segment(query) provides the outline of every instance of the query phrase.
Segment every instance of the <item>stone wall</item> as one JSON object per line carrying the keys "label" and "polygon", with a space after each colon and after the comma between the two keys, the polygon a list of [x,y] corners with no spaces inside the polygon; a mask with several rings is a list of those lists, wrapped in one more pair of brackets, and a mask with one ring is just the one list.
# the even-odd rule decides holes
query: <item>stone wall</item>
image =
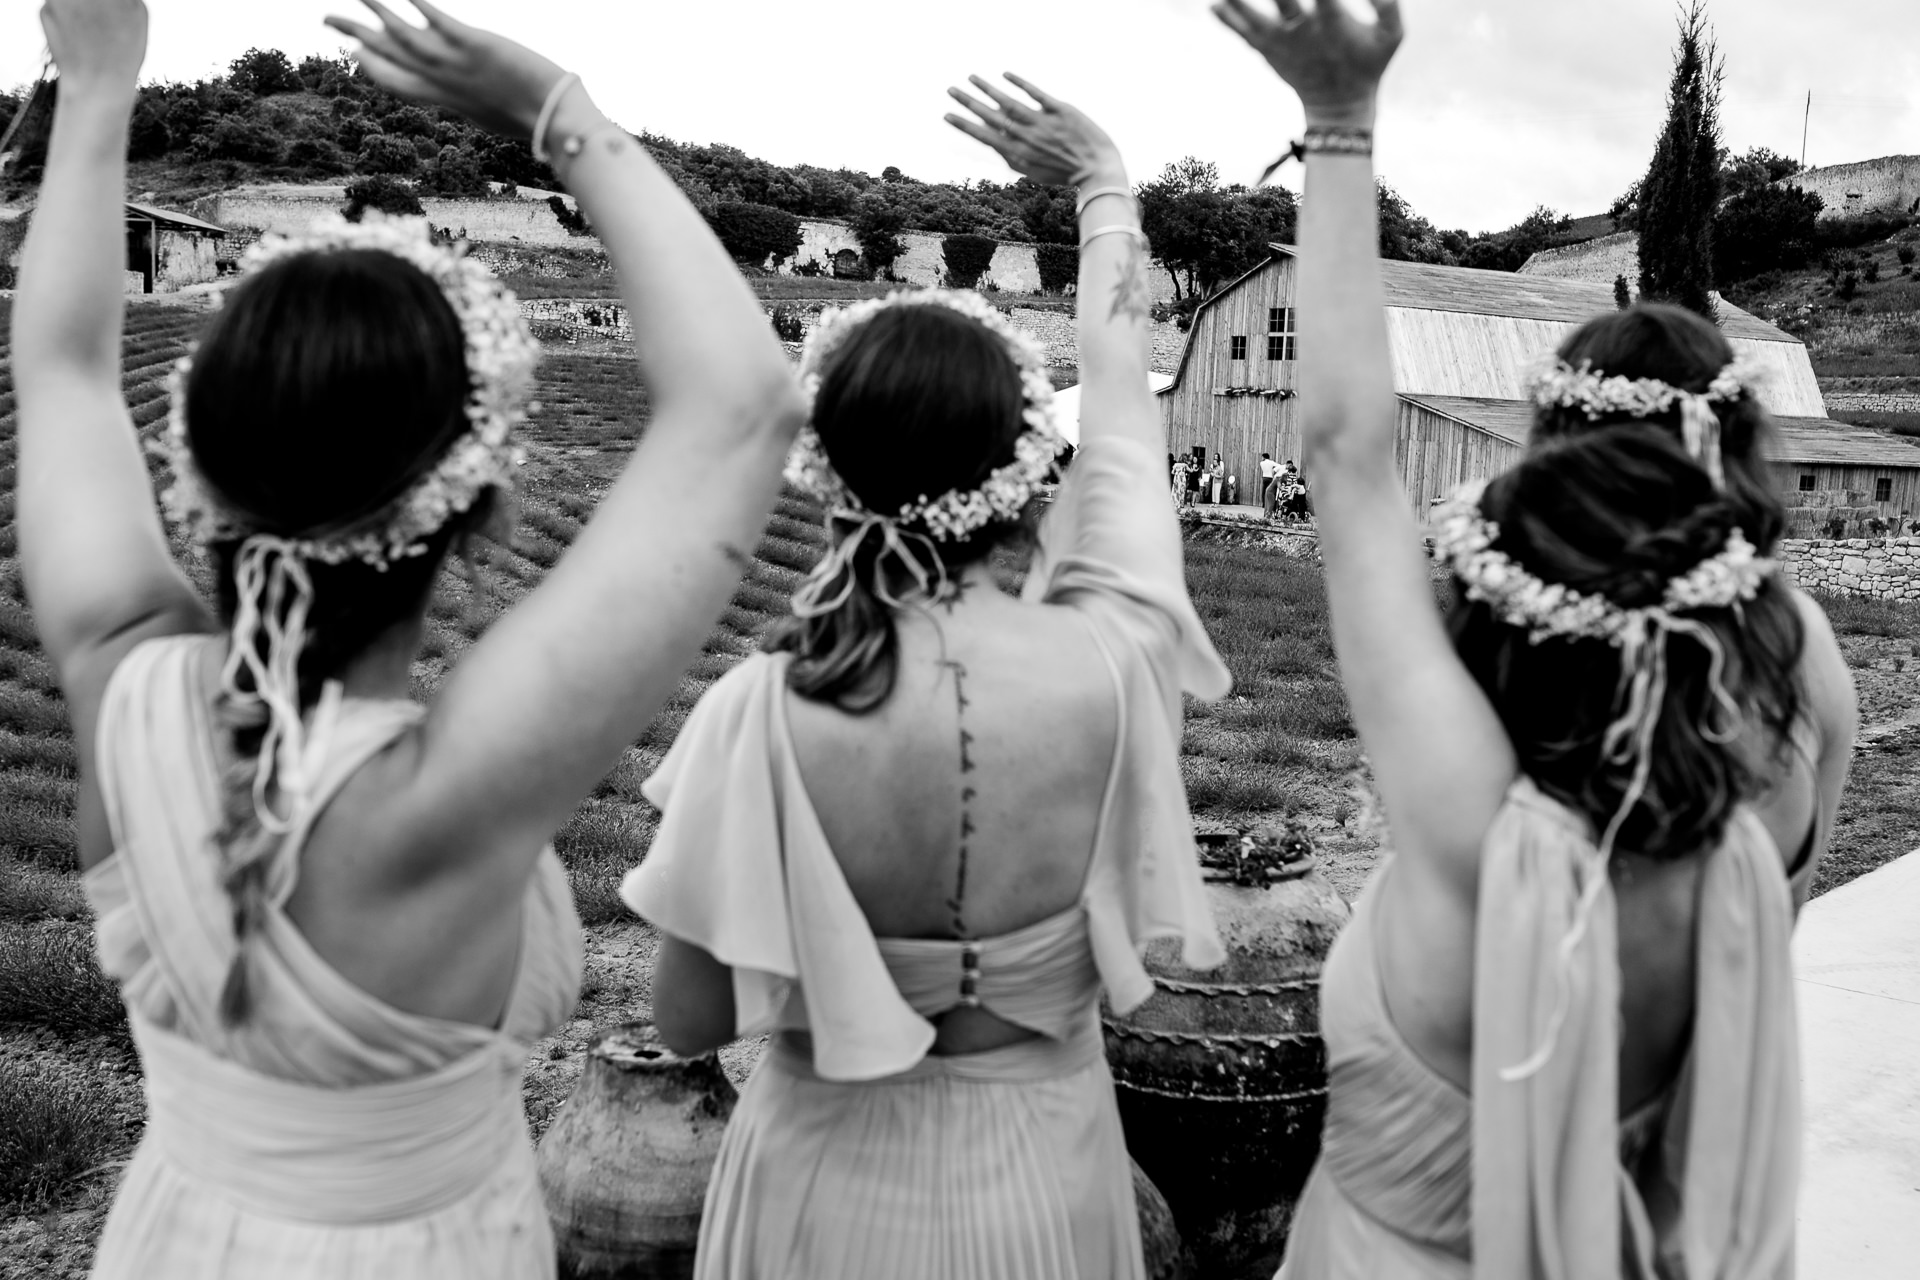
{"label": "stone wall", "polygon": [[1815,168],[1783,180],[1778,185],[1796,187],[1819,195],[1825,201],[1821,219],[1878,214],[1920,213],[1920,155],[1887,157],[1859,163]]}
{"label": "stone wall", "polygon": [[1902,537],[1876,540],[1856,539],[1839,541],[1783,540],[1777,554],[1789,579],[1804,589],[1890,600],[1920,600],[1920,538]]}
{"label": "stone wall", "polygon": [[[569,299],[522,299],[520,310],[543,339],[562,342],[594,339],[631,340],[632,333],[625,306],[619,303]],[[1013,323],[1037,337],[1046,347],[1048,365],[1060,368],[1076,368],[1078,363],[1076,327],[1070,313],[1015,306],[1008,312]],[[1153,325],[1151,366],[1155,372],[1173,373],[1186,337],[1170,321]],[[828,304],[799,304],[766,304],[769,315],[779,305],[798,313],[804,331],[810,332]]]}
{"label": "stone wall", "polygon": [[1612,285],[1622,275],[1637,294],[1640,271],[1638,234],[1631,232],[1624,232],[1584,243],[1537,253],[1520,268],[1520,273]]}
{"label": "stone wall", "polygon": [[210,283],[219,278],[219,259],[221,255],[221,238],[190,232],[173,231],[161,228],[157,237],[157,269],[154,287],[155,293],[170,293],[195,285]]}
{"label": "stone wall", "polygon": [[1920,414],[1920,395],[1861,393],[1835,393],[1824,396],[1826,406],[1830,415],[1848,412],[1900,413]]}

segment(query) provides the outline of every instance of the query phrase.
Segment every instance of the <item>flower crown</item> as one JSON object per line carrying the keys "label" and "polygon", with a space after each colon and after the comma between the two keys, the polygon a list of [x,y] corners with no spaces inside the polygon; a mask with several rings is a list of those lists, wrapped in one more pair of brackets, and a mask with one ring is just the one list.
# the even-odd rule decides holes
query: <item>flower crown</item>
{"label": "flower crown", "polygon": [[981,485],[971,490],[955,489],[930,500],[925,494],[891,514],[869,512],[836,472],[813,425],[804,426],[791,451],[784,474],[789,483],[826,504],[829,516],[876,517],[922,530],[935,541],[956,541],[993,523],[1017,520],[1045,481],[1067,443],[1058,428],[1054,394],[1041,345],[974,292],[928,289],[894,292],[883,300],[871,300],[825,314],[806,340],[800,368],[802,388],[809,397],[817,395],[822,374],[846,339],[883,310],[912,306],[941,306],[974,320],[996,334],[1021,373],[1024,430],[1014,443],[1014,460],[990,473]]}
{"label": "flower crown", "polygon": [[1469,599],[1488,604],[1503,623],[1526,630],[1533,644],[1555,637],[1600,639],[1620,648],[1636,642],[1680,613],[1707,608],[1728,608],[1753,599],[1777,565],[1762,557],[1739,529],[1731,529],[1722,550],[1667,583],[1660,604],[1627,609],[1601,594],[1582,593],[1560,583],[1548,583],[1493,546],[1500,528],[1481,513],[1480,504],[1487,482],[1465,485],[1437,514],[1433,559],[1446,565],[1462,583]]}
{"label": "flower crown", "polygon": [[1736,402],[1766,378],[1765,366],[1745,355],[1721,369],[1704,392],[1693,393],[1656,379],[1636,379],[1604,375],[1585,359],[1576,367],[1557,357],[1549,357],[1532,378],[1530,399],[1540,409],[1580,409],[1591,422],[1616,415],[1643,420],[1669,411],[1677,405],[1682,409],[1683,444],[1692,458],[1707,471],[1717,488],[1724,488],[1716,404]]}
{"label": "flower crown", "polygon": [[[306,254],[348,250],[387,252],[422,270],[442,290],[463,331],[471,390],[464,409],[470,428],[450,445],[436,466],[386,507],[343,528],[285,540],[290,555],[334,565],[356,560],[379,568],[426,551],[425,540],[458,513],[469,510],[487,488],[511,490],[522,456],[512,437],[529,412],[539,347],[520,314],[516,298],[485,267],[464,255],[463,249],[437,246],[424,218],[390,218],[372,211],[357,225],[337,215],[317,220],[303,236],[267,236],[250,248],[242,261],[243,274],[252,275],[278,262]],[[179,360],[170,377],[171,415],[164,446],[175,480],[162,497],[167,513],[200,543],[239,540],[260,532],[255,520],[231,507],[202,476],[190,453],[185,392],[193,359]]]}

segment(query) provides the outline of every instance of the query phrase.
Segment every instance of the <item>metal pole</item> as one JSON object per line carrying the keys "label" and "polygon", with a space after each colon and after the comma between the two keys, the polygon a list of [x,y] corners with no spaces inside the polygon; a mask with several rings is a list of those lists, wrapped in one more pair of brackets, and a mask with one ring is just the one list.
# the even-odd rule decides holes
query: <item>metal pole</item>
{"label": "metal pole", "polygon": [[1803,147],[1801,159],[1801,169],[1804,173],[1806,165],[1807,144],[1810,127],[1810,117],[1812,94],[1809,90],[1807,101],[1805,118],[1803,122]]}

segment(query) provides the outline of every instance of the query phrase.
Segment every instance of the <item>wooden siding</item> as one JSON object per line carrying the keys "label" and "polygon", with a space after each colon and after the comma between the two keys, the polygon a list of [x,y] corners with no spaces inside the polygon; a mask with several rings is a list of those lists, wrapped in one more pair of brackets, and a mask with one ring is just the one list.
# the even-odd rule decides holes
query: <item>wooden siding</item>
{"label": "wooden siding", "polygon": [[1514,400],[1525,399],[1525,374],[1541,357],[1554,351],[1570,327],[1553,321],[1389,307],[1386,314],[1395,375],[1396,392]]}
{"label": "wooden siding", "polygon": [[1416,515],[1424,519],[1434,503],[1446,497],[1468,480],[1490,477],[1510,467],[1520,457],[1520,447],[1414,401],[1403,399],[1398,402],[1395,450],[1396,464]]}
{"label": "wooden siding", "polygon": [[[1799,488],[1800,476],[1811,474],[1815,477],[1815,492],[1825,495],[1863,495],[1859,501],[1847,500],[1836,501],[1834,505],[1876,507],[1884,518],[1920,515],[1920,469],[1883,466],[1856,466],[1816,463],[1781,461],[1771,464],[1778,495],[1788,507],[1806,504],[1806,493]],[[1877,481],[1884,478],[1891,481],[1891,497],[1885,502],[1872,501]]]}
{"label": "wooden siding", "polygon": [[[1294,306],[1294,270],[1290,259],[1269,262],[1197,314],[1182,363],[1183,375],[1159,398],[1168,451],[1185,455],[1194,445],[1206,446],[1209,458],[1225,457],[1229,473],[1239,478],[1242,503],[1258,502],[1259,454],[1270,453],[1277,462],[1301,456],[1295,399],[1272,396],[1214,394],[1229,388],[1246,387],[1291,391],[1297,390],[1297,361],[1273,362],[1265,359],[1269,308]],[[1248,359],[1236,362],[1230,358],[1231,338],[1247,338]]]}

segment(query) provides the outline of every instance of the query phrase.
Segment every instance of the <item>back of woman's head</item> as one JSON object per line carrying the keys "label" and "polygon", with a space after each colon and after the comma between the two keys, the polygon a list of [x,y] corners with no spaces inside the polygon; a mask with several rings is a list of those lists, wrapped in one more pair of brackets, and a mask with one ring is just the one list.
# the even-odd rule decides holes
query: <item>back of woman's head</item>
{"label": "back of woman's head", "polygon": [[[1015,443],[1025,429],[1023,376],[1002,338],[974,319],[941,305],[904,305],[879,310],[839,343],[821,374],[811,423],[835,472],[867,511],[889,516],[924,498],[974,489],[1014,458]],[[888,598],[904,598],[919,586],[902,575],[897,557],[885,554],[881,535],[869,529],[844,566],[846,599],[840,607],[814,617],[786,619],[769,635],[767,648],[794,654],[788,682],[800,694],[861,713],[881,706],[893,690],[898,636]],[[952,579],[1027,529],[1020,522],[995,522],[966,536],[937,541],[910,521],[899,526],[917,560]],[[843,534],[829,516],[829,539]]]}
{"label": "back of woman's head", "polygon": [[[188,437],[195,465],[206,483],[256,531],[290,539],[345,530],[380,513],[435,466],[468,425],[465,409],[471,386],[463,328],[441,289],[422,271],[397,256],[374,250],[338,250],[287,257],[237,286],[197,347],[186,388]],[[315,594],[300,664],[302,703],[373,641],[419,608],[452,541],[488,514],[483,503],[429,538],[429,553],[377,568],[357,562],[308,564]],[[237,603],[234,565],[238,542],[213,545],[221,611],[230,621]]]}
{"label": "back of woman's head", "polygon": [[[1623,414],[1592,420],[1581,409],[1543,409],[1526,457],[1487,486],[1479,509],[1499,530],[1494,546],[1540,579],[1632,609],[1661,606],[1669,584],[1725,549],[1736,530],[1764,556],[1775,548],[1784,522],[1780,503],[1767,487],[1759,447],[1769,420],[1750,395],[1715,406],[1721,421],[1726,485],[1721,490],[1685,447],[1678,412],[1641,419]],[[1804,641],[1799,615],[1787,588],[1773,575],[1745,604],[1680,613],[1705,627],[1725,663],[1718,673],[1710,646],[1683,629],[1665,636],[1665,684],[1649,749],[1646,792],[1620,827],[1615,847],[1657,856],[1680,856],[1718,841],[1735,806],[1764,787],[1786,748],[1801,705],[1797,671]],[[1629,796],[1636,759],[1607,752],[1606,733],[1628,709],[1633,671],[1623,672],[1623,649],[1600,639],[1551,637],[1535,643],[1527,630],[1503,623],[1488,604],[1468,599],[1457,581],[1449,623],[1459,654],[1495,704],[1528,777],[1604,830]],[[1606,317],[1573,335],[1560,354],[1576,369],[1585,360],[1601,375],[1654,379],[1690,392],[1703,392],[1732,358],[1719,332],[1686,312],[1650,307]],[[1758,729],[1762,752],[1728,738],[1742,725]],[[1739,724],[1727,724],[1715,679],[1738,711]]]}

